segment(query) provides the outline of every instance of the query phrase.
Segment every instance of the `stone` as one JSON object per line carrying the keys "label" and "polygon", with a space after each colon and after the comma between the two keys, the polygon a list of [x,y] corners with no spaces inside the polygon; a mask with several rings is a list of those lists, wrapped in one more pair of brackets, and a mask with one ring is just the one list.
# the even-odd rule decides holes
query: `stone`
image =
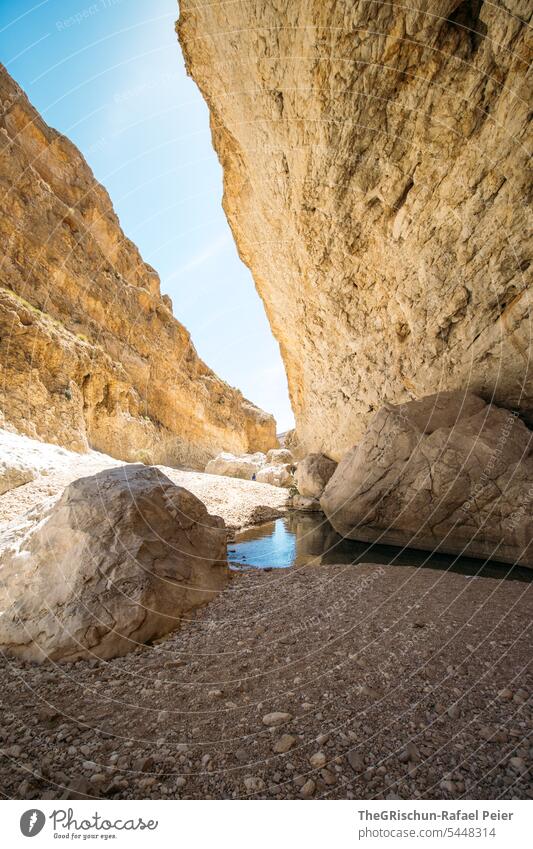
{"label": "stone", "polygon": [[266,714],[262,718],[262,722],[265,726],[270,727],[276,727],[285,723],[291,720],[292,716],[290,713],[277,711]]}
{"label": "stone", "polygon": [[291,495],[287,504],[288,508],[294,510],[302,512],[322,512],[322,508],[318,499],[305,497],[298,494]]}
{"label": "stone", "polygon": [[8,189],[0,197],[0,249],[4,272],[0,295],[0,356],[2,364],[1,426],[8,424],[25,435],[81,452],[92,448],[123,460],[203,469],[209,459],[224,449],[238,454],[277,447],[275,420],[223,381],[198,357],[186,328],[173,316],[170,298],[161,294],[159,277],[123,232],[106,190],[99,184],[79,151],[70,141],[47,125],[3,66],[0,70],[0,137],[1,141],[0,180]]}
{"label": "stone", "polygon": [[363,541],[473,556],[532,566],[533,517],[529,508],[533,475],[533,456],[531,452],[531,432],[520,419],[468,392],[457,391],[441,393],[397,406],[386,404],[374,417],[359,444],[342,458],[321,499],[321,506],[336,531],[346,537]]}
{"label": "stone", "polygon": [[308,779],[303,785],[300,790],[300,795],[304,798],[310,798],[314,795],[316,788],[316,784],[314,780]]}
{"label": "stone", "polygon": [[310,454],[298,463],[295,480],[300,495],[309,498],[320,499],[326,486],[337,468],[337,463],[329,458],[322,454]]}
{"label": "stone", "polygon": [[265,466],[258,471],[256,475],[256,479],[258,483],[266,483],[274,486],[288,488],[294,485],[294,479],[290,465],[278,465]]}
{"label": "stone", "polygon": [[365,763],[363,755],[361,753],[354,750],[350,750],[347,755],[347,759],[351,767],[355,772],[359,773],[365,770]]}
{"label": "stone", "polygon": [[511,690],[507,688],[503,688],[498,694],[498,696],[499,700],[504,701],[511,701],[513,698],[513,694]]}
{"label": "stone", "polygon": [[336,776],[329,769],[323,769],[319,772],[322,779],[327,786],[333,786],[336,782]]}
{"label": "stone", "polygon": [[280,448],[278,449],[272,449],[267,452],[266,457],[266,466],[287,465],[291,465],[295,462],[291,451],[285,448]]}
{"label": "stone", "polygon": [[262,778],[254,776],[249,776],[244,779],[244,785],[247,793],[257,793],[262,791],[266,788],[266,784]]}
{"label": "stone", "polygon": [[276,740],[273,746],[273,751],[278,754],[282,754],[287,752],[293,747],[296,742],[296,738],[293,736],[288,734],[284,734],[277,740]]}
{"label": "stone", "polygon": [[175,486],[159,469],[137,465],[126,465],[77,480],[68,486],[59,500],[43,512],[20,539],[6,547],[2,554],[2,584],[0,590],[0,646],[3,651],[27,660],[73,661],[82,658],[111,658],[124,654],[177,628],[183,615],[212,599],[230,579],[226,559],[226,533],[222,520],[209,514],[202,502],[185,489]]}
{"label": "stone", "polygon": [[155,764],[154,759],[150,756],[144,756],[139,758],[134,765],[135,770],[142,772],[152,772],[154,768]]}
{"label": "stone", "polygon": [[284,433],[278,435],[278,438],[280,446],[290,451],[294,462],[301,460],[305,455],[305,451],[302,446],[295,429],[292,429]]}
{"label": "stone", "polygon": [[326,755],[322,752],[317,752],[312,755],[309,760],[310,764],[313,768],[318,769],[324,767],[327,761]]}
{"label": "stone", "polygon": [[37,471],[26,464],[6,458],[0,456],[0,496],[17,487],[25,484],[35,479],[37,475]]}
{"label": "stone", "polygon": [[504,407],[517,408],[530,418],[533,408],[533,371],[530,364],[531,213],[527,146],[515,142],[528,137],[528,56],[530,28],[525,4],[502,5],[444,0],[424,5],[315,0],[293,3],[212,3],[181,0],[178,32],[188,69],[210,108],[212,139],[224,171],[224,208],[239,250],[252,273],[285,362],[298,436],[308,452],[322,452],[337,460],[362,438],[375,409],[465,386]]}
{"label": "stone", "polygon": [[209,474],[220,475],[248,480],[252,480],[263,466],[265,462],[265,455],[261,453],[250,455],[236,456],[228,452],[223,452],[208,462],[204,471]]}
{"label": "stone", "polygon": [[527,771],[527,767],[525,762],[523,758],[519,757],[510,757],[509,763],[513,770],[520,773],[523,773]]}

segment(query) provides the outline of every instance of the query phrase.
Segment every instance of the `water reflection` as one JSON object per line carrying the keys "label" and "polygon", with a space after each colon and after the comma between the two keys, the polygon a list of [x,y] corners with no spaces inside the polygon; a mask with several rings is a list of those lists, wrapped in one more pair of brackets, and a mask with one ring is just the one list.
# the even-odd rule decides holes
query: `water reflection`
{"label": "water reflection", "polygon": [[463,574],[496,577],[509,577],[516,580],[529,581],[533,580],[533,572],[527,569],[489,561],[380,545],[374,545],[344,539],[338,535],[322,514],[307,514],[292,512],[285,517],[237,534],[234,541],[228,548],[228,559],[233,568],[251,567],[260,568],[284,568],[312,564],[356,564],[362,562],[389,565],[406,565],[459,572]]}

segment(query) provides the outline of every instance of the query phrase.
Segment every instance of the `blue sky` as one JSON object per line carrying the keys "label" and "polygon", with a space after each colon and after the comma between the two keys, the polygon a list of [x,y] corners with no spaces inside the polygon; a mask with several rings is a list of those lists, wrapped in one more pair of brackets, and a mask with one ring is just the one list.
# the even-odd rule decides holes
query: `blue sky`
{"label": "blue sky", "polygon": [[0,58],[48,123],[70,137],[81,150],[98,178],[108,189],[125,233],[138,244],[144,258],[160,272],[162,292],[170,294],[176,317],[188,327],[200,356],[224,379],[241,389],[248,398],[275,415],[280,432],[294,426],[281,358],[249,271],[240,261],[221,206],[222,173],[211,144],[207,109],[194,83],[187,77],[173,25],[179,12],[175,0],[0,0]]}

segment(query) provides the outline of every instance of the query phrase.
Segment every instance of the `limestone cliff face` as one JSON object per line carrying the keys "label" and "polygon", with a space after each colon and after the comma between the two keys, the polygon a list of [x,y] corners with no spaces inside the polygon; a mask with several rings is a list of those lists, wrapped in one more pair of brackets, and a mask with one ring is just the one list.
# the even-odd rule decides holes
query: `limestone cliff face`
{"label": "limestone cliff face", "polygon": [[242,257],[251,268],[285,361],[299,435],[307,449],[337,458],[359,439],[372,412],[385,402],[401,403],[443,389],[468,386],[486,399],[533,414],[529,257],[526,239],[529,201],[527,154],[528,89],[525,76],[530,55],[530,1],[510,0],[504,6],[479,0],[424,0],[410,5],[356,0],[273,0],[266,2],[213,3],[209,0],[182,0],[178,30],[188,69],[210,106],[214,144],[224,169],[224,205]]}
{"label": "limestone cliff face", "polygon": [[159,277],[142,259],[135,245],[125,237],[106,191],[98,183],[78,150],[65,138],[47,126],[5,70],[0,66],[0,329],[1,342],[0,405],[4,423],[28,435],[83,452],[89,446],[125,460],[147,460],[160,463],[202,466],[221,449],[239,453],[268,450],[276,444],[274,419],[245,400],[242,394],[222,381],[198,358],[187,331],[173,316],[169,297],[160,294]]}

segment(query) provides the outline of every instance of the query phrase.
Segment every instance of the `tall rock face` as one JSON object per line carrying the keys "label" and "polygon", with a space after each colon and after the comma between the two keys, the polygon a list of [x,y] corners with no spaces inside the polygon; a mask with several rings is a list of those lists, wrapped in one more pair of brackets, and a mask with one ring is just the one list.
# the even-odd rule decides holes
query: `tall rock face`
{"label": "tall rock face", "polygon": [[98,183],[78,150],[64,137],[48,127],[4,68],[0,66],[0,405],[2,423],[28,435],[80,451],[91,447],[122,459],[203,467],[211,457],[224,449],[239,453],[267,450],[277,444],[274,419],[243,398],[242,394],[219,379],[198,357],[186,329],[173,317],[170,299],[160,293],[159,277],[142,259],[136,246],[124,236],[107,192]]}
{"label": "tall rock face", "polygon": [[529,56],[531,2],[510,0],[504,6],[479,0],[424,0],[410,5],[349,0],[277,0],[270,2],[213,3],[209,0],[182,0],[178,31],[188,68],[210,106],[213,141],[224,169],[224,206],[243,259],[251,268],[285,361],[299,436],[308,451],[322,452],[336,459],[360,438],[373,411],[386,402],[401,403],[441,390],[467,386],[488,400],[533,416],[529,257],[526,235],[530,194],[527,161],[528,88],[525,78]]}

